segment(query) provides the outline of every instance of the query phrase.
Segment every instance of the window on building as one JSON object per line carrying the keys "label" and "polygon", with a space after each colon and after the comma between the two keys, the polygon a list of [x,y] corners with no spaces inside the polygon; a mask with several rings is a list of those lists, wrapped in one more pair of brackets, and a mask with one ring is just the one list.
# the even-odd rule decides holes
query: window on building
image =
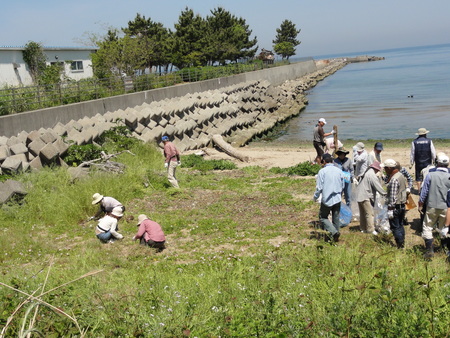
{"label": "window on building", "polygon": [[81,61],[72,61],[71,66],[71,71],[83,71],[83,62]]}

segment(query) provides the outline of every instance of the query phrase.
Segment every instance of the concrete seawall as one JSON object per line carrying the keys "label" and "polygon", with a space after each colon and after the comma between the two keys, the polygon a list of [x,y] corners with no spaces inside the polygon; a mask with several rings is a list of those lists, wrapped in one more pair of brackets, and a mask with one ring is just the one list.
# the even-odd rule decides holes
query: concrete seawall
{"label": "concrete seawall", "polygon": [[302,63],[189,84],[154,90],[37,111],[13,115],[0,118],[0,124],[3,136],[0,136],[0,167],[2,172],[10,173],[39,168],[46,165],[66,165],[62,159],[70,144],[84,145],[95,142],[102,133],[114,126],[125,125],[132,131],[133,136],[145,142],[159,142],[163,133],[172,138],[181,152],[209,146],[214,135],[220,135],[233,146],[243,146],[256,136],[264,135],[279,123],[283,122],[299,114],[307,102],[304,91],[314,86],[321,80],[346,65],[345,60],[335,60],[317,68],[314,60]]}

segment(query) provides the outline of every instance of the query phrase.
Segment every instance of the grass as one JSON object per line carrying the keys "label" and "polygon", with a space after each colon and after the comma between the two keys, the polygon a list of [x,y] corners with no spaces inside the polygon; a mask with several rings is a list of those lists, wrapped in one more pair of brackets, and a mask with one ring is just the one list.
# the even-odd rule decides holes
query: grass
{"label": "grass", "polygon": [[[165,177],[162,154],[154,146],[138,144],[131,151],[134,155],[123,153],[117,160],[128,165],[124,175],[94,173],[89,178],[72,183],[64,169],[48,169],[15,177],[25,183],[29,191],[22,205],[3,206],[0,210],[0,283],[0,327],[4,327],[9,317],[18,309],[7,328],[5,336],[12,336],[29,331],[22,329],[22,321],[27,321],[27,329],[36,329],[47,337],[70,336],[117,337],[297,337],[305,336],[388,337],[443,337],[449,334],[448,319],[450,292],[450,279],[444,253],[438,253],[432,262],[423,261],[421,246],[415,246],[411,235],[407,235],[407,248],[399,251],[392,246],[393,240],[377,241],[353,230],[355,223],[343,229],[342,240],[335,246],[321,240],[309,222],[317,219],[318,205],[310,200],[315,187],[314,178],[272,172],[259,167],[248,167],[241,169],[211,170],[181,167],[176,171],[182,189],[171,189]],[[85,222],[97,209],[90,203],[93,192],[115,197],[126,205],[125,217],[119,223],[124,240],[103,246],[94,235],[95,222]],[[162,225],[167,237],[167,249],[160,254],[130,241],[136,230],[136,218],[142,212]],[[61,312],[29,298],[16,290],[35,295]],[[34,324],[28,323],[36,303],[40,303]]]}

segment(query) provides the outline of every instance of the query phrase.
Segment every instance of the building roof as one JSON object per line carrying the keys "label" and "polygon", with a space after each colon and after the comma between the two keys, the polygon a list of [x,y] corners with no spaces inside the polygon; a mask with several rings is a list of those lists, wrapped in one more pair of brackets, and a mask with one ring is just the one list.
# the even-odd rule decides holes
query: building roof
{"label": "building roof", "polygon": [[[58,50],[62,51],[63,50],[72,51],[76,50],[81,51],[87,51],[98,50],[98,47],[90,46],[92,47],[78,47],[58,46],[42,46],[42,47],[44,51],[49,50]],[[0,50],[24,50],[26,46],[1,46],[0,44]]]}

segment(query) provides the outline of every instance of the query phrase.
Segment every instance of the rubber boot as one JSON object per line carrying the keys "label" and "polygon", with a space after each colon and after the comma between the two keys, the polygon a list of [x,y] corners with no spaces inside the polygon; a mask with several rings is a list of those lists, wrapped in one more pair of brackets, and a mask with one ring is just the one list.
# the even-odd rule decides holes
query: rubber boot
{"label": "rubber boot", "polygon": [[430,260],[433,258],[434,254],[433,243],[433,239],[425,239],[425,250],[426,250],[424,255],[424,259],[429,260]]}

